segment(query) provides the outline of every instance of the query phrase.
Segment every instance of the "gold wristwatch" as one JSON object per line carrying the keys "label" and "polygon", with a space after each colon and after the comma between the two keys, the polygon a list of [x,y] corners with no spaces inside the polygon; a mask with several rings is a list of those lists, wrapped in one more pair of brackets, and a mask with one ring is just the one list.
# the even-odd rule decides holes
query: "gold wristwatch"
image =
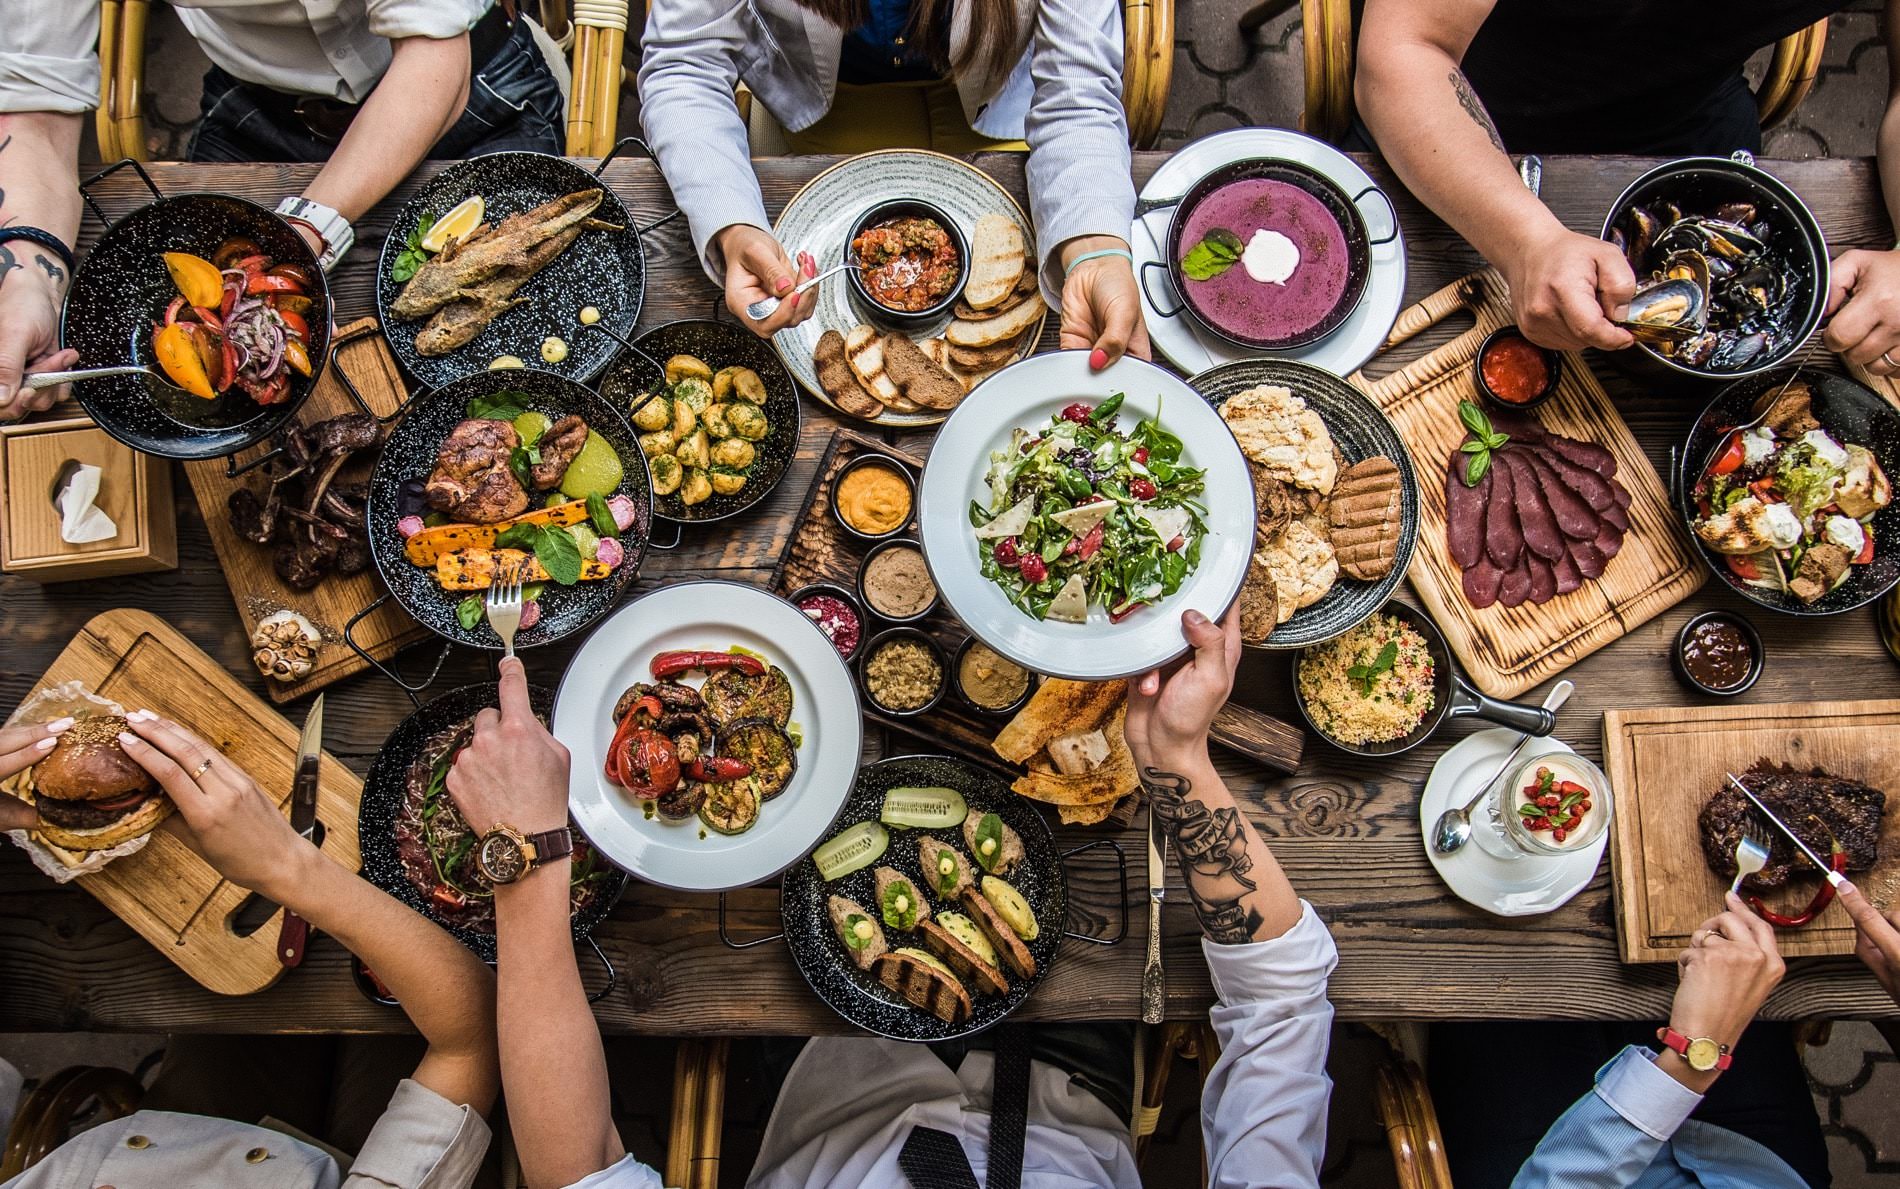
{"label": "gold wristwatch", "polygon": [[1726,1071],[1732,1063],[1731,1047],[1706,1037],[1688,1037],[1667,1027],[1657,1029],[1657,1038],[1665,1047],[1678,1053],[1695,1072]]}
{"label": "gold wristwatch", "polygon": [[571,855],[574,848],[570,830],[567,826],[527,836],[507,824],[498,823],[480,838],[475,853],[476,866],[483,876],[496,885],[510,884],[521,879],[536,867]]}

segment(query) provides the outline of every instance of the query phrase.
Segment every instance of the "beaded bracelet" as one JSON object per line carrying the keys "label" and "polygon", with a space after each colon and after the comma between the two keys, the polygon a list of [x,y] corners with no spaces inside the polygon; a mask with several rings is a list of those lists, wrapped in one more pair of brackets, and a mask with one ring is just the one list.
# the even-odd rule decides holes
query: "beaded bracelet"
{"label": "beaded bracelet", "polygon": [[1132,267],[1134,262],[1131,251],[1124,249],[1111,249],[1092,250],[1079,256],[1066,267],[1064,275],[1065,279],[1072,274],[1075,268],[1083,263],[1094,259],[1110,257],[1119,257],[1127,260]]}
{"label": "beaded bracelet", "polygon": [[0,244],[15,240],[30,242],[54,252],[63,262],[69,275],[75,268],[75,257],[73,251],[61,240],[51,233],[38,228],[26,226],[0,228]]}

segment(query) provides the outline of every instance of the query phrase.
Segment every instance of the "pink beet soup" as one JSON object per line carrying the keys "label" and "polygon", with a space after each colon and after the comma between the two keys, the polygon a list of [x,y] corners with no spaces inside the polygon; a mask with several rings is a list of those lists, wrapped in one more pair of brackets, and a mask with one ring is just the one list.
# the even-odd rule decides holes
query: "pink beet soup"
{"label": "pink beet soup", "polygon": [[1300,262],[1283,284],[1255,281],[1240,262],[1218,276],[1201,282],[1182,276],[1186,299],[1209,323],[1242,339],[1284,341],[1310,332],[1335,310],[1348,285],[1349,259],[1345,234],[1323,202],[1293,184],[1268,179],[1243,179],[1217,188],[1188,214],[1178,251],[1183,258],[1211,229],[1224,228],[1234,232],[1245,246],[1259,229],[1269,229],[1283,234],[1299,249]]}

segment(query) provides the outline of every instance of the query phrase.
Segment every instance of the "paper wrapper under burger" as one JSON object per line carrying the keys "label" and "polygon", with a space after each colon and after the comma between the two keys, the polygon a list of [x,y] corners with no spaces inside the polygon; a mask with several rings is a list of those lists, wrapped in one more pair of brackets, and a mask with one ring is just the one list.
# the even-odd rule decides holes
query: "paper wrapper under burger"
{"label": "paper wrapper under burger", "polygon": [[[1005,759],[1026,765],[1030,771],[1012,783],[1012,789],[1021,795],[1056,806],[1063,824],[1096,825],[1107,818],[1121,799],[1139,789],[1138,773],[1124,734],[1127,688],[1126,681],[1091,683],[1052,679],[1045,681],[1022,711],[999,734],[992,747]],[[1108,746],[1108,758],[1087,773],[1067,774],[1057,771],[1046,750],[1050,742],[1067,735],[1100,729]]]}
{"label": "paper wrapper under burger", "polygon": [[[36,867],[58,883],[66,883],[79,876],[97,872],[114,859],[135,853],[149,843],[149,833],[110,848],[91,852],[74,852],[46,843],[36,831],[14,830],[6,832],[12,841],[26,851]],[[39,689],[22,702],[5,725],[46,722],[67,716],[78,718],[126,714],[121,704],[91,693],[82,682],[74,681]],[[31,768],[0,781],[0,792],[31,802]]]}

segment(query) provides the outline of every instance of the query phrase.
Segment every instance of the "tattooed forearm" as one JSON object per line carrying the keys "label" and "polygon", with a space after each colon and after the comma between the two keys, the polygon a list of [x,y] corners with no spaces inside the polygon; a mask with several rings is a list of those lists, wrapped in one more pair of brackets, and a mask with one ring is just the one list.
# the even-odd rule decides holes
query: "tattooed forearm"
{"label": "tattooed forearm", "polygon": [[1142,782],[1149,796],[1151,811],[1172,842],[1181,864],[1185,883],[1207,937],[1220,944],[1240,944],[1258,939],[1264,923],[1260,913],[1245,901],[1258,887],[1250,875],[1253,865],[1237,810],[1233,805],[1211,810],[1205,802],[1191,796],[1191,783],[1183,776],[1151,767],[1143,769]]}
{"label": "tattooed forearm", "polygon": [[66,280],[66,274],[64,269],[43,254],[35,252],[35,263],[57,284],[64,284]]}
{"label": "tattooed forearm", "polygon": [[1466,77],[1460,70],[1454,69],[1449,76],[1449,81],[1460,104],[1473,121],[1486,132],[1492,144],[1501,152],[1507,151],[1501,137],[1494,123]]}
{"label": "tattooed forearm", "polygon": [[0,243],[0,285],[4,285],[6,278],[6,274],[15,269],[22,268],[15,255],[5,243]]}

